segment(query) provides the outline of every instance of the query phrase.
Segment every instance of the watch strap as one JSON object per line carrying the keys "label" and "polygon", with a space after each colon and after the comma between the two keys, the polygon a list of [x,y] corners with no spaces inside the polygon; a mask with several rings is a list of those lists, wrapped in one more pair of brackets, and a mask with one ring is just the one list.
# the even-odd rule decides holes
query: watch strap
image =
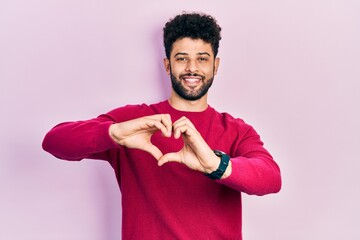
{"label": "watch strap", "polygon": [[220,157],[220,163],[217,169],[217,170],[214,171],[210,173],[204,174],[208,177],[212,179],[217,180],[221,178],[225,172],[229,164],[230,157],[225,153],[221,151],[217,150],[214,150],[215,155],[219,157]]}

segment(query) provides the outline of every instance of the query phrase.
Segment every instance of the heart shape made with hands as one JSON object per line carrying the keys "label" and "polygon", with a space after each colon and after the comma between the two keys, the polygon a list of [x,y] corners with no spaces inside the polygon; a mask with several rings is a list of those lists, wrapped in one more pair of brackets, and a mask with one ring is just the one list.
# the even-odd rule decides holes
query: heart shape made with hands
{"label": "heart shape made with hands", "polygon": [[[110,127],[110,134],[118,144],[130,148],[139,149],[148,152],[158,160],[158,165],[161,166],[168,162],[178,162],[184,164],[192,169],[204,172],[208,169],[216,169],[218,164],[219,160],[213,153],[212,149],[208,145],[197,130],[191,121],[187,117],[182,117],[173,123],[169,114],[157,114],[143,117],[115,124]],[[182,138],[184,142],[184,146],[180,151],[164,154],[160,150],[160,149],[151,142],[151,138],[157,131],[161,131],[162,135],[169,138],[172,136],[176,139]]]}

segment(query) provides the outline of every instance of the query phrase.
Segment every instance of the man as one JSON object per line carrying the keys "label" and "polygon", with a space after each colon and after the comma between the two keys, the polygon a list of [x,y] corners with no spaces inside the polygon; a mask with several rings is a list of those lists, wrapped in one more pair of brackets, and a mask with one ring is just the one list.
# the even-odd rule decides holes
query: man
{"label": "man", "polygon": [[217,56],[221,29],[214,18],[208,15],[193,13],[184,13],[170,20],[164,27],[164,43],[166,54],[164,61],[165,69],[172,82],[172,90],[170,98],[166,101],[149,105],[130,105],[113,110],[96,118],[85,121],[68,122],[57,125],[44,137],[43,148],[58,158],[70,160],[80,160],[86,158],[107,160],[114,169],[122,195],[122,239],[242,239],[242,226],[241,193],[261,195],[278,192],[281,187],[280,169],[263,145],[258,134],[242,120],[234,118],[226,113],[219,113],[207,104],[208,91],[218,70],[220,60]]}

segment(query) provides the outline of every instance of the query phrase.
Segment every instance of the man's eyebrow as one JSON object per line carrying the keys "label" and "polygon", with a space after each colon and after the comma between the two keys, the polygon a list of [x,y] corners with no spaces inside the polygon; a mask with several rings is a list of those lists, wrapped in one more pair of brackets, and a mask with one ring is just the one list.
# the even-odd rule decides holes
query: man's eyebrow
{"label": "man's eyebrow", "polygon": [[[210,58],[211,56],[212,55],[207,52],[200,52],[196,54],[199,55],[208,55]],[[177,53],[173,56],[175,57],[179,55],[189,55],[189,54],[184,52],[181,52]]]}
{"label": "man's eyebrow", "polygon": [[210,57],[212,56],[207,52],[199,52],[198,55],[208,55]]}
{"label": "man's eyebrow", "polygon": [[177,53],[173,56],[175,57],[179,55],[188,55],[188,53],[178,52],[180,53]]}

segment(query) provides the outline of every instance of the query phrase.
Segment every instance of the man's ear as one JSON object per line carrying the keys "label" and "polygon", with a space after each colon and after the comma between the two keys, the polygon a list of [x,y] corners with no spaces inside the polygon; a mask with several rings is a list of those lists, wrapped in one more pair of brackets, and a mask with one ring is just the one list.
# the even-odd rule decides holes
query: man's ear
{"label": "man's ear", "polygon": [[218,58],[215,58],[214,65],[214,75],[216,75],[218,70],[218,68],[220,64],[220,58],[216,57]]}
{"label": "man's ear", "polygon": [[168,58],[164,58],[164,60],[163,60],[166,73],[169,75],[170,75],[170,60]]}

